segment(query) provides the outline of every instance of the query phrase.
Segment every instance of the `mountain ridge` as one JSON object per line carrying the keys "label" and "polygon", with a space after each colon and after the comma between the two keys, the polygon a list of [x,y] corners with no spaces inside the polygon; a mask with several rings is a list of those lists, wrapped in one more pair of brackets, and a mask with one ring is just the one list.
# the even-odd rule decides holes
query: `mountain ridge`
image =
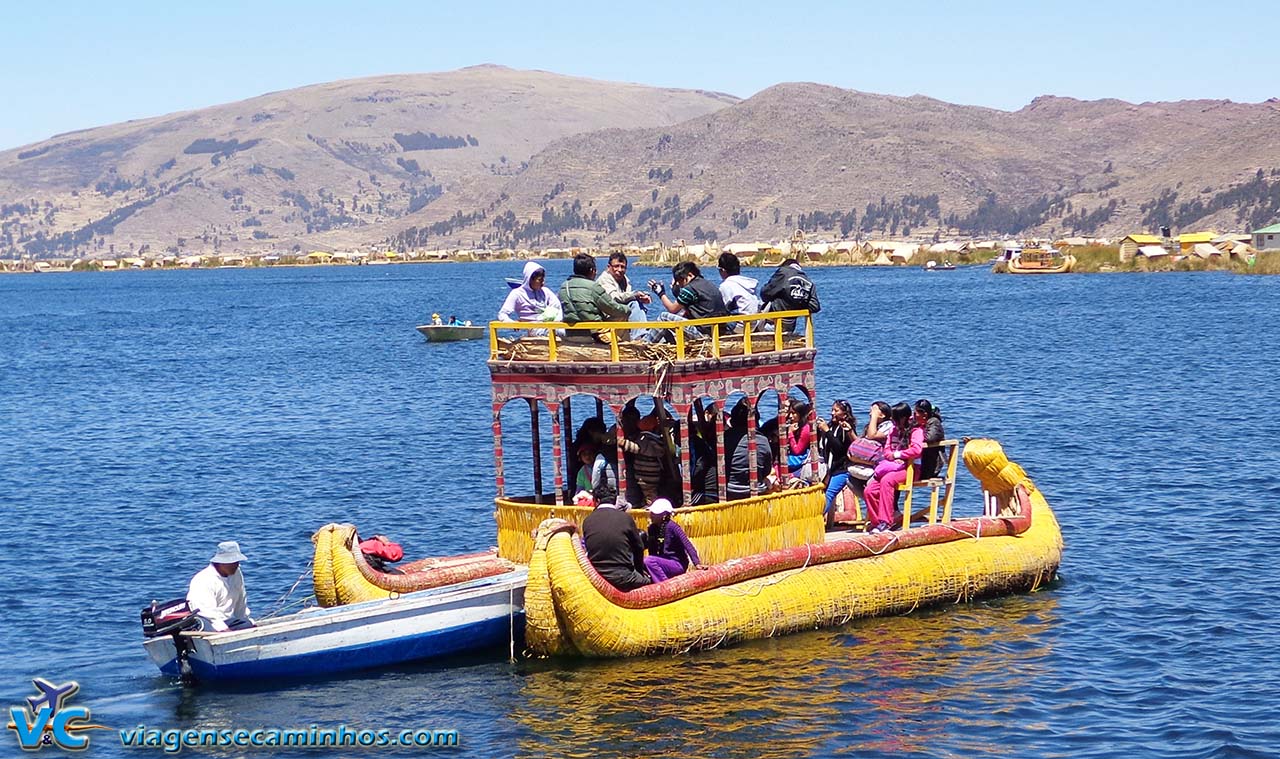
{"label": "mountain ridge", "polygon": [[0,153],[0,256],[101,256],[142,251],[248,251],[393,247],[527,247],[669,240],[776,238],[799,228],[824,236],[1120,233],[1163,223],[1237,228],[1280,214],[1280,104],[1203,100],[1144,103],[1041,95],[1016,111],[953,104],[923,95],[901,96],[862,92],[814,82],[780,82],[744,100],[709,90],[646,87],[486,64],[450,72],[378,75],[266,93],[244,100],[67,133]]}

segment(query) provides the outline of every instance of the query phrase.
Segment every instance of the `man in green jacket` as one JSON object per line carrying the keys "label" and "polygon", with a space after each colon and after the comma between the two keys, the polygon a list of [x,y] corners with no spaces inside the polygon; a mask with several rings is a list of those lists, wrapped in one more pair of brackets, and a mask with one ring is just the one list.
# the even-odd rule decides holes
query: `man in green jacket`
{"label": "man in green jacket", "polygon": [[566,323],[616,321],[627,321],[630,309],[612,298],[595,279],[597,269],[595,260],[590,254],[580,253],[574,256],[574,274],[562,284],[559,293]]}

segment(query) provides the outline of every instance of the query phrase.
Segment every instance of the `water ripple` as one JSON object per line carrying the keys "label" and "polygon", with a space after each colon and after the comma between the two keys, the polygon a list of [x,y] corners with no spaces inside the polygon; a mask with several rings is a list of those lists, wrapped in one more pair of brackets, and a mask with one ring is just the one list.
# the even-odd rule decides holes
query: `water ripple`
{"label": "water ripple", "polygon": [[[818,401],[847,398],[861,417],[871,401],[930,397],[944,409],[949,433],[998,436],[1055,505],[1067,545],[1061,581],[1040,593],[849,625],[694,655],[613,662],[507,662],[486,657],[314,683],[184,691],[155,674],[138,646],[137,609],[153,598],[178,595],[219,539],[240,539],[253,606],[265,610],[292,584],[310,559],[310,533],[336,519],[397,536],[411,556],[478,550],[493,543],[489,392],[482,344],[427,345],[411,328],[435,310],[481,321],[493,313],[515,264],[177,272],[0,278],[0,499],[11,527],[0,535],[0,684],[6,704],[20,703],[32,676],[78,679],[95,715],[110,724],[188,727],[332,724],[460,729],[464,756],[596,756],[1263,757],[1276,752],[1280,635],[1274,621],[1280,578],[1270,558],[1280,537],[1276,398],[1271,392],[1280,354],[1263,347],[1277,319],[1279,279],[1192,274],[1039,278],[992,277],[984,271],[822,270]],[[512,423],[507,441],[512,486],[528,478],[527,429]],[[868,331],[864,314],[891,314],[894,331]],[[958,509],[971,510],[979,494],[968,482],[957,492]],[[564,278],[567,262],[552,262],[551,281]]]}

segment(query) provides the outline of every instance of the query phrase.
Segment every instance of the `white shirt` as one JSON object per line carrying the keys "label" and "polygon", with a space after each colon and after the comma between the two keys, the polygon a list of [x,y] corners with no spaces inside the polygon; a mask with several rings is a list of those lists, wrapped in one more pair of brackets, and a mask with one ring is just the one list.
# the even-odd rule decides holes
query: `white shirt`
{"label": "white shirt", "polygon": [[227,630],[227,619],[250,619],[250,613],[247,602],[243,576],[239,569],[229,577],[223,577],[213,564],[209,564],[192,578],[187,595],[187,599],[191,607],[201,616],[211,621],[215,630]]}
{"label": "white shirt", "polygon": [[624,290],[622,286],[609,271],[606,271],[597,277],[596,282],[601,285],[608,295],[618,303],[625,304],[638,300],[639,295],[636,291],[629,289],[629,281],[627,282],[628,288]]}

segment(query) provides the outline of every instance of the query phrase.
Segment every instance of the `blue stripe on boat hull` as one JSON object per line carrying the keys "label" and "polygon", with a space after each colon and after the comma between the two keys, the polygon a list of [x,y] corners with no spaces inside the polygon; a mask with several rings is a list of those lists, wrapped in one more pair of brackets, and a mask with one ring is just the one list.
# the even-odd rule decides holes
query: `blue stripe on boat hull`
{"label": "blue stripe on boat hull", "polygon": [[[508,642],[512,622],[506,616],[494,619],[406,637],[292,656],[217,666],[195,659],[190,662],[196,679],[205,682],[257,679],[275,677],[312,677],[380,667],[490,649],[496,649]],[[164,674],[176,676],[180,673],[175,659],[160,668]],[[523,631],[523,613],[518,613],[514,621],[516,632]]]}

